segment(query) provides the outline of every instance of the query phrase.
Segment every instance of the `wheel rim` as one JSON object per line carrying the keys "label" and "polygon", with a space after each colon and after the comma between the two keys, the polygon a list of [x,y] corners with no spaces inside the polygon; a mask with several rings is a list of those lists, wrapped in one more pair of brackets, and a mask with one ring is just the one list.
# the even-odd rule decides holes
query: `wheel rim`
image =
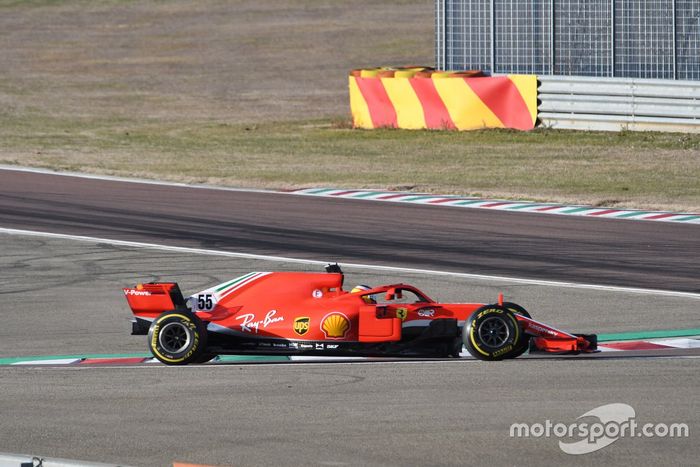
{"label": "wheel rim", "polygon": [[496,348],[500,347],[506,343],[510,336],[510,330],[505,321],[499,317],[489,317],[482,322],[478,330],[478,334],[482,342],[489,347]]}
{"label": "wheel rim", "polygon": [[189,345],[191,339],[189,329],[181,323],[177,322],[165,324],[160,332],[158,339],[160,345],[166,352],[175,354],[184,351]]}

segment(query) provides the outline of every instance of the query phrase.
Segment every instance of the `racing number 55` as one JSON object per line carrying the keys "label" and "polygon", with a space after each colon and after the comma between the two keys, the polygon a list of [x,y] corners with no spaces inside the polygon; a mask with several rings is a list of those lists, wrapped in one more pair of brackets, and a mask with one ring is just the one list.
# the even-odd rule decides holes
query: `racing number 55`
{"label": "racing number 55", "polygon": [[199,294],[197,297],[197,308],[200,310],[212,310],[214,306],[212,294]]}

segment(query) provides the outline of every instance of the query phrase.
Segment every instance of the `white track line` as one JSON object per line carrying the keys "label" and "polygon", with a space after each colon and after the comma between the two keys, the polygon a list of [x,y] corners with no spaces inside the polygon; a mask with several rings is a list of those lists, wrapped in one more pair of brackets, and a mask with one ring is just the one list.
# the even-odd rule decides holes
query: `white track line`
{"label": "white track line", "polygon": [[334,366],[343,365],[417,365],[428,363],[432,365],[439,364],[450,364],[479,363],[479,360],[472,358],[457,358],[453,359],[424,360],[412,359],[403,360],[399,359],[376,361],[372,360],[354,361],[334,361],[322,362],[314,361],[302,362],[298,361],[276,362],[225,362],[214,364],[185,365],[181,366],[173,365],[150,365],[146,364],[124,365],[115,364],[105,365],[44,365],[30,366],[4,365],[0,368],[18,368],[47,371],[65,370],[72,371],[90,371],[109,369],[160,369],[164,371],[179,371],[209,369],[221,369],[245,366],[261,368],[271,366],[292,366],[301,365],[305,367],[330,365]]}
{"label": "white track line", "polygon": [[[421,365],[428,364],[432,367],[436,365],[489,364],[473,358],[457,358],[448,360],[410,360],[372,361],[368,360],[362,361],[305,362],[252,362],[246,363],[240,362],[228,362],[220,364],[206,364],[181,366],[163,365],[146,365],[142,364],[132,365],[40,365],[34,366],[28,365],[24,366],[8,365],[0,367],[0,372],[4,368],[9,368],[36,371],[104,371],[140,369],[167,371],[205,371],[209,372],[218,370],[223,371],[235,368],[237,372],[243,367],[251,367],[253,371],[272,366],[301,366],[305,367],[318,366],[330,366],[335,367],[343,365],[349,366],[364,365]],[[625,359],[636,360],[674,359],[700,359],[699,355],[634,355],[624,354],[611,357],[600,357],[601,361]],[[558,362],[565,362],[570,358],[579,358],[573,357],[556,358],[555,354],[552,359],[543,357],[533,358],[522,357],[502,362],[504,364],[517,361],[542,362],[549,364],[554,360]],[[580,355],[586,360],[586,354]]]}
{"label": "white track line", "polygon": [[[354,263],[342,263],[343,268],[368,269],[381,271],[464,278],[488,281],[495,281],[534,285],[629,293],[678,297],[694,299],[700,299],[699,293],[601,285],[531,279],[501,276],[453,272],[423,269]],[[4,228],[0,228],[0,234],[32,236],[95,243],[102,243],[119,246],[183,253],[281,262],[302,264],[325,265],[330,261],[323,261],[225,251],[172,246],[148,243],[82,236]]]}
{"label": "white track line", "polygon": [[100,175],[72,172],[63,172],[47,169],[29,167],[0,165],[0,170],[31,173],[88,179],[93,180],[117,182],[174,187],[236,192],[266,193],[275,194],[288,194],[283,191],[247,188],[226,187],[204,184],[192,184],[168,181],[143,179],[116,176]]}
{"label": "white track line", "polygon": [[[675,216],[665,219],[647,219],[643,217],[623,218],[618,216],[625,213],[644,212],[640,210],[629,210],[613,208],[617,212],[601,215],[591,215],[590,211],[603,211],[609,208],[602,207],[598,208],[593,206],[560,204],[557,210],[538,212],[536,209],[550,205],[554,206],[560,203],[537,203],[525,200],[517,201],[507,201],[495,199],[484,198],[480,200],[480,204],[498,203],[502,201],[512,205],[522,204],[533,206],[526,209],[486,208],[479,205],[467,206],[460,206],[459,202],[469,199],[477,199],[469,197],[463,199],[457,198],[450,202],[435,204],[430,204],[430,200],[438,200],[452,197],[437,194],[428,199],[412,202],[403,201],[399,199],[385,200],[374,197],[358,198],[351,196],[332,196],[306,192],[318,188],[300,189],[290,191],[265,189],[226,187],[206,184],[191,184],[179,182],[91,174],[67,171],[63,172],[49,169],[20,166],[0,165],[0,170],[79,178],[102,181],[129,183],[184,188],[212,190],[229,192],[303,196],[318,198],[383,202],[388,202],[400,204],[411,204],[424,206],[495,210],[502,212],[556,215],[571,217],[642,221],[650,221],[688,225],[700,225],[698,219],[680,222],[676,219],[697,215],[692,213],[659,211],[651,211],[646,213],[646,217],[658,214],[671,214]],[[560,211],[572,208],[587,208],[586,213],[568,213]],[[419,197],[428,195],[423,193],[397,193],[397,195],[415,196]],[[346,189],[328,189],[332,191],[342,192]],[[366,190],[385,193],[381,190]]]}

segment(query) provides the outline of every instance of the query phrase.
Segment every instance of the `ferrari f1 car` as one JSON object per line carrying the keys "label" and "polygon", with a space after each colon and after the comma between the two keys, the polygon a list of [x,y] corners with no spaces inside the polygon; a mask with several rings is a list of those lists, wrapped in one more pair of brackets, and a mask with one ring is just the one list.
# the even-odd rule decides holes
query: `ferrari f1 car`
{"label": "ferrari f1 car", "polygon": [[177,283],[163,282],[141,284],[123,290],[134,316],[132,334],[148,336],[148,345],[154,357],[166,364],[177,365],[205,362],[220,354],[309,354],[322,355],[459,357],[463,345],[473,357],[483,360],[500,360],[518,357],[528,350],[561,353],[594,352],[597,345],[596,336],[567,333],[532,319],[525,309],[513,303],[504,302],[501,294],[497,303],[438,303],[413,286],[405,284],[384,285],[355,292],[343,290],[344,275],[337,265],[328,265],[326,273],[290,272],[253,272],[184,298]]}

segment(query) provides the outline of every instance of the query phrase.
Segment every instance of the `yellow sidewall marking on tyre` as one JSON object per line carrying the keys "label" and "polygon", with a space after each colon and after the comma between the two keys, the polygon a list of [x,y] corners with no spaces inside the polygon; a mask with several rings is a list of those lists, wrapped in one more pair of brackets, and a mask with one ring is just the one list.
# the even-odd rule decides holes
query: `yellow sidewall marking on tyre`
{"label": "yellow sidewall marking on tyre", "polygon": [[[483,351],[475,341],[474,337],[476,330],[473,324],[470,329],[470,340],[474,348],[480,353],[486,356],[492,356],[492,353],[488,353]],[[517,343],[519,336],[519,326],[515,317],[511,313],[509,316],[514,325],[514,337],[513,342]],[[480,318],[485,315],[493,313],[502,314],[502,311],[497,309],[489,309],[479,313],[478,318]]]}
{"label": "yellow sidewall marking on tyre", "polygon": [[511,314],[509,316],[514,326],[514,337],[513,341],[514,345],[518,341],[519,337],[519,331],[520,329],[516,318]]}
{"label": "yellow sidewall marking on tyre", "polygon": [[478,352],[486,356],[490,356],[490,354],[486,352],[483,351],[475,341],[474,337],[475,331],[475,329],[473,325],[470,330],[470,339],[473,346]]}
{"label": "yellow sidewall marking on tyre", "polygon": [[[150,344],[151,350],[156,356],[168,362],[175,363],[179,363],[183,361],[195,350],[196,350],[199,344],[199,336],[195,326],[193,330],[194,334],[194,346],[189,353],[181,358],[177,359],[173,359],[163,356],[152,343],[158,339],[158,335],[154,332],[154,339],[152,339]],[[177,317],[181,318],[188,323],[195,324],[187,316],[179,314],[173,314],[171,315],[167,315],[162,317],[156,321],[156,324],[159,324],[162,320]]]}
{"label": "yellow sidewall marking on tyre", "polygon": [[169,314],[171,315],[167,315],[160,318],[156,321],[158,323],[163,320],[166,319],[168,319],[174,317],[179,317],[186,321],[191,323],[192,321],[187,316],[180,314]]}

